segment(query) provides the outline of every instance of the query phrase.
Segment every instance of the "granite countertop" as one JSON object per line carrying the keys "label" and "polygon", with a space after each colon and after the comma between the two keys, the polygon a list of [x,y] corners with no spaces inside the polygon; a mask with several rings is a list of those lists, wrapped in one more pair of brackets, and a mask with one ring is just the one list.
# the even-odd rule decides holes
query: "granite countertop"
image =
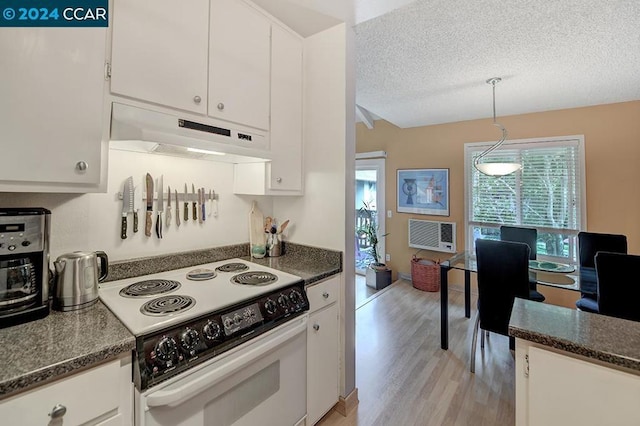
{"label": "granite countertop", "polygon": [[78,311],[64,312],[53,311],[43,319],[29,322],[0,330],[0,357],[2,364],[0,371],[0,398],[35,385],[52,380],[64,374],[114,358],[123,353],[130,352],[135,346],[135,338],[124,326],[99,300],[98,302],[90,307]]}
{"label": "granite countertop", "polygon": [[259,259],[248,256],[241,257],[242,259],[301,277],[307,286],[341,272],[342,270],[342,257],[341,252],[332,251],[305,246],[285,244],[285,254],[278,257],[266,257]]}
{"label": "granite countertop", "polygon": [[546,346],[612,364],[618,366],[640,371],[640,323],[592,313],[516,298],[513,309],[509,326],[509,335]]}
{"label": "granite countertop", "polygon": [[[0,357],[2,364],[0,371],[0,399],[14,393],[55,379],[62,375],[112,359],[135,348],[135,337],[99,300],[95,305],[79,311],[65,312],[52,311],[46,318],[18,325],[0,330]],[[109,281],[145,275],[237,257],[299,276],[309,285],[342,271],[342,253],[309,246],[285,243],[283,256],[252,259],[248,254],[248,243],[116,262],[110,265]]]}

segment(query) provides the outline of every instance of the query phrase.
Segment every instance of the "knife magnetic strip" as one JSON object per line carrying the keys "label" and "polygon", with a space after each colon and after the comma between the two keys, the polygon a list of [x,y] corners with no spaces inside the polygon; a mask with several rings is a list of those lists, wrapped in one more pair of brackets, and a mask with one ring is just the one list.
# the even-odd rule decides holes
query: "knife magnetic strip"
{"label": "knife magnetic strip", "polygon": [[[191,194],[185,197],[185,195],[179,193],[178,202],[198,202],[198,197],[197,192],[195,195]],[[117,192],[117,200],[122,201],[124,197],[123,192]],[[212,197],[213,200],[219,200],[219,195],[213,190]],[[142,200],[146,202],[146,192],[142,192]],[[163,192],[163,196],[166,200],[169,195],[167,192]],[[154,193],[153,201],[157,200],[157,193]],[[175,200],[175,195],[172,195],[172,200]],[[204,200],[209,200],[208,195]]]}

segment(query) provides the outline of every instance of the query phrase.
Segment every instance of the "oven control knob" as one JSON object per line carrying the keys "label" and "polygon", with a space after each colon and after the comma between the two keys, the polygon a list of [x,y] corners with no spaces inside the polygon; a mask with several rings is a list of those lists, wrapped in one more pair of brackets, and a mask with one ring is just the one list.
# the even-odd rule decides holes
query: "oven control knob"
{"label": "oven control knob", "polygon": [[154,350],[156,358],[164,362],[168,362],[173,361],[176,355],[177,347],[175,340],[171,337],[163,336],[156,344]]}
{"label": "oven control knob", "polygon": [[269,298],[270,299],[267,299],[264,305],[266,310],[269,315],[273,315],[276,311],[277,310],[277,306],[276,302]]}
{"label": "oven control knob", "polygon": [[291,302],[295,305],[300,305],[302,304],[304,300],[302,296],[299,291],[294,289],[295,290],[292,290],[289,297]]}
{"label": "oven control knob", "polygon": [[203,334],[206,339],[210,340],[214,340],[218,339],[221,335],[221,331],[222,331],[220,326],[217,322],[210,320],[204,325],[203,330]]}
{"label": "oven control knob", "polygon": [[188,351],[192,351],[199,342],[200,340],[199,334],[196,330],[191,328],[188,328],[181,333],[180,337],[182,348]]}
{"label": "oven control knob", "polygon": [[281,307],[286,310],[288,308],[289,304],[289,297],[283,294],[281,294],[278,298],[278,303],[280,306]]}

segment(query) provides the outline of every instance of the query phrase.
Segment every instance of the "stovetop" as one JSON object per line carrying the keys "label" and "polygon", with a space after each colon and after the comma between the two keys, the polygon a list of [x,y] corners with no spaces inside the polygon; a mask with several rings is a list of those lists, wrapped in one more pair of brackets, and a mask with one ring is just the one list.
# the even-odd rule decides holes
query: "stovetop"
{"label": "stovetop", "polygon": [[[223,309],[249,299],[259,296],[300,281],[300,277],[240,259],[227,260],[159,273],[100,284],[99,295],[102,301],[134,335],[138,336],[169,328],[190,319]],[[256,285],[255,277],[266,279],[267,283]],[[228,264],[234,264],[228,273],[225,268],[215,269]],[[150,294],[157,286],[163,292],[156,294]],[[132,293],[129,286],[138,283],[140,288],[134,288]],[[231,280],[237,276],[237,281],[245,284],[239,284]],[[143,296],[135,296],[138,289]],[[149,313],[144,313],[140,310],[150,309]],[[191,271],[190,279],[186,278]],[[167,309],[170,313],[162,313]],[[243,270],[242,265],[248,268]]]}

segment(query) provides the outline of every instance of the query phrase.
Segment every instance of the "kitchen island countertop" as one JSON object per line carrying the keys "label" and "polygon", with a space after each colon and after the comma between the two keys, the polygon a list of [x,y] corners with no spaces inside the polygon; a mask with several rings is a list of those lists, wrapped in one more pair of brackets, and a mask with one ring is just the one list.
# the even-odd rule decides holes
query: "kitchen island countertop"
{"label": "kitchen island countertop", "polygon": [[509,335],[546,346],[611,364],[617,366],[640,371],[640,323],[592,313],[516,298],[513,308],[509,326]]}

